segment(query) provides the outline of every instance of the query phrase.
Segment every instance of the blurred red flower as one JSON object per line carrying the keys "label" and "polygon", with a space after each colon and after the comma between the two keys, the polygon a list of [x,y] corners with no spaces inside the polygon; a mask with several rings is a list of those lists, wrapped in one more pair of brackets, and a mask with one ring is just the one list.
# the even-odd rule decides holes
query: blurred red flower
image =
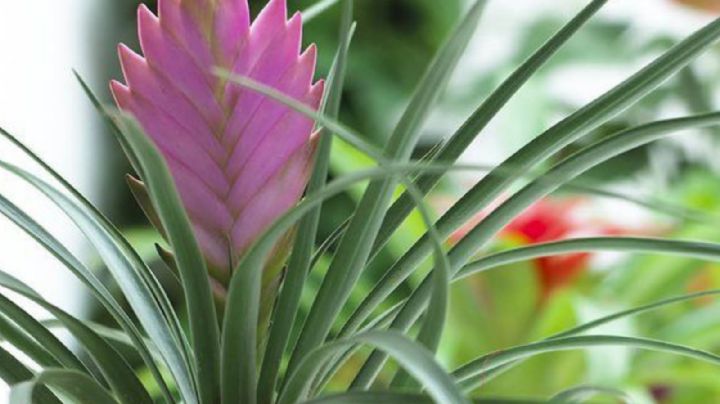
{"label": "blurred red flower", "polygon": [[[500,237],[509,240],[518,241],[524,245],[551,242],[574,237],[618,234],[624,231],[607,222],[595,220],[581,214],[582,209],[587,208],[589,200],[581,198],[545,198],[536,203],[519,215],[501,232]],[[543,257],[533,260],[542,292],[542,296],[546,297],[554,291],[573,282],[588,267],[591,257],[591,253],[576,253],[571,254]],[[486,214],[485,211],[451,236],[451,242],[455,243],[467,234],[473,227],[479,223]]]}
{"label": "blurred red flower", "polygon": [[[527,244],[534,244],[555,241],[567,238],[578,233],[604,233],[604,229],[598,229],[596,224],[585,223],[577,218],[576,212],[584,202],[580,199],[552,199],[546,198],[536,203],[510,223],[502,232],[502,236],[518,239]],[[580,273],[587,268],[591,257],[589,253],[578,253],[565,255],[542,257],[534,260],[542,290],[544,296],[557,288],[567,285],[577,278]]]}

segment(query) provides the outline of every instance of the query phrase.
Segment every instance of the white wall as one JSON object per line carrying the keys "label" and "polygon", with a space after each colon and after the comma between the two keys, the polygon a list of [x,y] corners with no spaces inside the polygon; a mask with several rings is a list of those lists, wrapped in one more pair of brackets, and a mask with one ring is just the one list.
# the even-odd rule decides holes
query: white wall
{"label": "white wall", "polygon": [[[92,188],[98,167],[92,153],[95,140],[93,113],[73,77],[71,69],[91,72],[91,63],[87,55],[89,7],[95,0],[0,0],[0,125],[21,139],[84,192]],[[45,253],[27,236],[2,216],[0,220],[0,270],[11,272],[34,287],[49,300],[75,312],[80,308],[79,290],[71,277],[49,254]],[[62,215],[38,194],[3,172],[0,176],[0,192],[25,209],[75,251],[88,253],[82,237]],[[19,158],[19,154],[4,141],[0,141],[0,159],[30,167],[28,160]],[[0,404],[6,401],[7,389],[0,385]],[[33,313],[40,313],[37,309],[31,308]]]}

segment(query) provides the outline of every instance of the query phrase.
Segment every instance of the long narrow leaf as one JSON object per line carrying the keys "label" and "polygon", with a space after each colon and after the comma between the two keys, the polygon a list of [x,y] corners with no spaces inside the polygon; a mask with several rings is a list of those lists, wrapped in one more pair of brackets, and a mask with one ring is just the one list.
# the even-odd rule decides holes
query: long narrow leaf
{"label": "long narrow leaf", "polygon": [[594,335],[590,336],[578,336],[559,338],[518,346],[481,356],[458,369],[453,374],[465,390],[472,390],[481,380],[483,371],[497,367],[514,361],[531,357],[542,353],[582,349],[598,346],[619,346],[630,347],[653,351],[671,353],[711,363],[720,366],[720,356],[704,351],[687,347],[683,345],[643,338],[617,336]]}
{"label": "long narrow leaf", "polygon": [[101,304],[128,335],[133,346],[137,351],[163,392],[168,402],[172,396],[151,354],[149,349],[140,332],[127,314],[103,283],[81,262],[46,230],[20,209],[0,194],[0,212],[6,216],[54,256],[78,279],[86,286]]}
{"label": "long narrow leaf", "polygon": [[[564,160],[549,171],[523,188],[487,216],[458,243],[449,253],[453,275],[484,245],[514,217],[539,199],[598,164],[632,149],[651,142],[677,131],[694,127],[705,127],[720,123],[720,112],[660,121],[628,129],[585,148]],[[407,330],[416,319],[429,298],[431,291],[431,280],[427,277],[413,293],[391,327],[400,330]],[[375,378],[385,362],[386,356],[377,352],[372,354],[354,381],[353,386],[367,388]],[[411,274],[415,267],[401,267],[402,271],[393,271],[386,276],[398,283]],[[390,293],[391,289],[386,291],[385,296]]]}
{"label": "long narrow leaf", "polygon": [[[57,367],[61,366],[57,359],[33,338],[29,334],[25,332],[8,319],[5,315],[0,314],[0,342],[6,342],[20,351],[37,364],[43,367]],[[0,307],[0,312],[4,311]]]}
{"label": "long narrow leaf", "polygon": [[[449,163],[455,162],[460,156],[496,115],[528,80],[534,76],[537,71],[549,61],[602,6],[606,4],[608,0],[593,0],[586,7],[564,26],[534,53],[494,90],[462,126],[455,132],[430,161]],[[390,208],[379,233],[374,247],[375,253],[379,251],[413,209],[413,204],[409,194],[403,194]],[[442,173],[423,175],[415,181],[421,192],[428,193],[440,180]]]}
{"label": "long narrow leaf", "polygon": [[[368,258],[397,183],[397,179],[387,178],[371,183],[367,188],[340,243],[307,317],[292,355],[288,370],[292,371],[304,356],[320,345],[327,336],[336,317],[347,300]],[[443,90],[478,24],[484,4],[484,0],[477,0],[470,10],[431,64],[389,140],[385,148],[385,154],[392,162],[407,162],[419,136],[419,131],[429,114],[430,110]]]}
{"label": "long narrow leaf", "polygon": [[[0,347],[0,379],[11,386],[27,381],[33,378],[33,372],[6,350]],[[39,404],[62,404],[47,388],[43,388],[35,394],[35,402]]]}
{"label": "long narrow leaf", "polygon": [[565,390],[553,396],[550,401],[552,402],[565,403],[583,403],[596,396],[608,396],[626,403],[632,402],[629,396],[624,392],[620,390],[612,388],[599,386],[577,386],[566,390]]}
{"label": "long narrow leaf", "polygon": [[35,392],[39,387],[46,386],[51,387],[62,393],[65,396],[72,399],[78,403],[109,404],[118,404],[114,397],[93,380],[81,373],[75,371],[59,369],[48,369],[35,376],[32,380],[24,382],[14,386],[11,391],[10,400],[10,404],[25,404],[34,402]]}
{"label": "long narrow leaf", "polygon": [[[92,321],[80,319],[86,326],[105,339],[112,342],[127,346],[129,348],[135,349],[135,345],[132,339],[124,330],[106,326]],[[39,321],[41,324],[49,329],[64,329],[66,328],[63,323],[56,319],[47,319]],[[162,358],[157,350],[154,350],[150,352],[152,356],[157,358],[158,361],[162,362]],[[148,346],[152,346],[152,341],[148,340],[145,341]]]}
{"label": "long narrow leaf", "polygon": [[[49,303],[26,285],[4,272],[0,271],[0,285],[34,302],[61,321],[64,325],[88,352],[122,403],[129,404],[148,404],[153,402],[145,388],[137,378],[134,372],[119,353],[112,348],[107,342],[79,320],[75,318],[56,306]],[[1,293],[0,297],[5,298]]]}
{"label": "long narrow leaf", "polygon": [[[303,404],[346,404],[350,403],[355,404],[432,404],[437,402],[425,395],[400,392],[366,391],[352,391],[350,392],[332,394],[316,398],[303,402]],[[469,400],[474,404],[542,404],[547,403],[547,400],[524,398],[515,398],[495,397],[493,398],[481,398]]]}
{"label": "long narrow leaf", "polygon": [[[434,241],[434,267],[432,275],[433,283],[433,290],[425,320],[420,330],[417,340],[432,352],[435,352],[438,348],[445,324],[449,300],[451,276],[451,266],[448,258],[442,248],[442,240],[434,227],[431,219],[427,212],[421,210],[422,216],[428,227],[428,233]],[[422,194],[417,190],[413,184],[408,184],[408,191],[422,206]]]}
{"label": "long narrow leaf", "polygon": [[491,268],[512,263],[525,261],[535,258],[577,252],[597,251],[636,252],[677,255],[702,259],[709,259],[715,261],[720,261],[720,244],[706,242],[633,237],[587,237],[530,245],[488,255],[468,264],[460,270],[453,280],[460,280]]}
{"label": "long narrow leaf", "polygon": [[[479,182],[469,191],[439,219],[436,226],[441,235],[446,237],[469,220],[478,212],[486,208],[511,184],[538,163],[585,135],[606,121],[632,105],[690,62],[720,37],[720,18],[704,27],[680,43],[625,81],[544,132],[519,150]],[[384,298],[418,265],[427,257],[431,250],[429,238],[423,237],[411,247],[408,251],[386,274],[381,283],[358,309],[358,313],[353,315],[344,328],[343,336],[352,332],[375,305]]]}
{"label": "long narrow leaf", "polygon": [[[99,99],[95,94],[87,83],[77,71],[73,70],[73,73],[81,88],[96,111],[102,118],[111,131],[125,153],[131,165],[136,172],[141,173],[141,169],[139,164],[129,152],[129,147],[122,135],[120,129],[109,115]],[[37,159],[40,164],[45,165],[41,160]],[[46,168],[50,171],[50,167]]]}
{"label": "long narrow leaf", "polygon": [[[293,248],[287,267],[286,276],[278,296],[277,302],[258,381],[258,403],[269,404],[273,398],[281,363],[300,304],[301,295],[310,266],[320,220],[321,206],[317,206],[300,221],[297,234]],[[354,29],[352,22],[354,0],[344,0],[340,23],[339,47],[328,80],[323,110],[330,117],[337,118],[339,113],[346,70],[348,52]],[[316,153],[313,172],[305,192],[310,194],[322,190],[327,180],[333,136],[326,128],[319,133],[320,138]]]}
{"label": "long narrow leaf", "polygon": [[325,361],[349,346],[359,344],[367,344],[386,351],[398,361],[400,365],[420,381],[429,393],[438,403],[470,403],[459,391],[452,380],[434,359],[431,353],[421,346],[414,343],[402,335],[391,332],[374,331],[360,334],[346,340],[340,340],[329,343],[313,351],[301,362],[296,371],[290,375],[286,388],[278,400],[278,404],[289,404],[294,403],[303,398],[307,393],[314,375],[322,368]]}
{"label": "long narrow leaf", "polygon": [[302,11],[303,21],[305,24],[314,19],[342,0],[320,0],[316,2],[316,3]]}
{"label": "long narrow leaf", "polygon": [[[155,276],[142,261],[138,255],[107,218],[106,218],[61,176],[18,141],[17,146],[22,149],[56,179],[95,215],[118,243],[118,247],[128,256],[130,261],[157,300],[162,313],[169,325],[171,334],[178,340],[182,355],[187,366],[191,368],[193,364],[188,360],[191,356],[189,345],[182,330],[175,312],[167,296]],[[77,71],[73,71],[78,82],[95,109],[103,118],[117,142],[124,151],[132,166],[138,174],[143,175],[142,168],[139,163],[130,152],[130,147],[108,109],[104,108],[99,99]],[[164,381],[160,380],[160,385],[167,400],[172,401],[171,395]],[[162,378],[151,365],[151,370],[156,379]],[[190,386],[183,386],[181,392],[186,395]],[[194,369],[188,369],[194,374]],[[197,386],[193,386],[195,391]]]}
{"label": "long narrow leaf", "polygon": [[[347,175],[330,183],[320,191],[308,196],[300,203],[277,220],[247,251],[238,264],[239,271],[235,271],[230,283],[227,301],[227,310],[222,328],[221,359],[223,386],[231,386],[239,380],[250,380],[254,377],[255,372],[256,330],[259,310],[260,284],[265,260],[280,237],[308,212],[320,204],[326,199],[345,191],[354,184],[362,181],[402,175],[426,169],[409,163],[389,166],[384,166]],[[233,389],[225,392],[224,399],[231,402],[236,399],[239,392]],[[255,384],[250,381],[243,387],[252,390]],[[438,248],[439,240],[435,239],[433,244]],[[237,358],[246,358],[241,364]]]}
{"label": "long narrow leaf", "polygon": [[[197,401],[194,389],[194,382],[188,367],[189,363],[183,351],[184,346],[178,335],[172,331],[167,321],[167,317],[170,313],[162,309],[146,279],[136,272],[136,268],[146,266],[133,251],[129,251],[130,247],[114,228],[108,228],[103,221],[88,205],[76,203],[40,179],[24,170],[4,162],[0,162],[0,167],[14,174],[39,190],[68,215],[94,245],[123,290],[126,297],[149,335],[161,352],[185,400],[191,404]],[[149,271],[146,267],[141,269]]]}
{"label": "long narrow leaf", "polygon": [[[63,366],[83,372],[88,372],[88,370],[72,351],[66,347],[63,343],[17,304],[7,297],[0,295],[0,311],[6,316],[11,319],[13,323],[39,343],[44,351],[52,355],[56,362],[56,366],[60,364]],[[0,284],[4,281],[6,277],[1,277]]]}
{"label": "long narrow leaf", "polygon": [[[682,295],[662,300],[645,305],[635,307],[608,315],[588,322],[551,336],[545,339],[559,338],[577,335],[611,322],[662,308],[666,306],[689,301],[700,298],[720,295],[720,290],[710,290]],[[519,362],[512,362],[483,372],[482,377],[478,377],[478,380],[486,383],[508,370]]]}
{"label": "long narrow leaf", "polygon": [[0,346],[0,379],[9,385],[13,385],[32,378],[33,374],[31,370],[6,350]]}
{"label": "long narrow leaf", "polygon": [[184,293],[191,333],[191,339],[197,370],[197,384],[201,402],[208,404],[217,402],[219,398],[219,332],[216,309],[214,303],[207,269],[186,213],[184,209],[168,168],[160,154],[136,123],[129,119],[121,119],[119,126],[137,162],[139,163],[154,206],[160,218],[173,250]]}

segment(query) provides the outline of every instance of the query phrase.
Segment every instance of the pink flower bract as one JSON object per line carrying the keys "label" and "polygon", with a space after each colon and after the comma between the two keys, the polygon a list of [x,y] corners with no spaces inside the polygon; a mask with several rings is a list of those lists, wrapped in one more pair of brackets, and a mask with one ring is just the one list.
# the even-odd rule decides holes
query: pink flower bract
{"label": "pink flower bract", "polygon": [[142,4],[138,11],[139,34],[143,57],[122,44],[118,48],[126,84],[113,81],[110,86],[118,106],[135,117],[166,159],[194,228],[196,236],[209,264],[213,269],[227,272],[244,250],[275,220],[295,204],[302,195],[311,170],[314,147],[312,132],[314,121],[254,91],[242,88],[214,74],[216,67],[251,78],[318,109],[323,91],[323,82],[313,83],[317,49],[313,45],[301,53],[302,20],[299,12],[287,20],[286,0],[270,0],[251,25],[247,0],[158,0],[158,17]]}

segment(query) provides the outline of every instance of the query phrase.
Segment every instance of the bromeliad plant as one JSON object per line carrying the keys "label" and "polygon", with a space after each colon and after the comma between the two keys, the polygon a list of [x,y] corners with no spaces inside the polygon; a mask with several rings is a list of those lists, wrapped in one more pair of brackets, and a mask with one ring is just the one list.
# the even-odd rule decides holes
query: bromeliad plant
{"label": "bromeliad plant", "polygon": [[[15,165],[0,161],[0,166],[38,189],[72,219],[97,250],[130,306],[127,311],[99,278],[30,217],[4,197],[0,197],[0,211],[57,257],[92,293],[118,324],[112,330],[72,317],[5,272],[0,274],[0,285],[44,307],[76,339],[83,355],[68,348],[49,331],[50,324],[36,321],[4,295],[0,295],[0,334],[38,367],[0,348],[0,376],[12,387],[12,402],[148,403],[157,401],[194,403],[413,402],[465,403],[479,387],[533,355],[553,351],[617,345],[681,355],[720,365],[720,356],[669,342],[624,336],[592,334],[598,325],[698,296],[687,295],[617,313],[542,340],[484,355],[450,372],[434,359],[444,328],[449,284],[473,274],[536,257],[595,250],[631,251],[686,255],[714,261],[720,257],[720,245],[708,242],[622,237],[577,238],[530,245],[473,259],[492,239],[529,206],[594,166],[622,153],[683,129],[720,124],[720,113],[680,117],[630,128],[581,149],[543,172],[537,170],[543,162],[637,102],[693,60],[720,37],[720,20],[710,23],[616,87],[543,132],[483,178],[437,221],[432,221],[423,200],[447,171],[476,168],[456,165],[456,159],[508,101],[608,0],[593,0],[508,77],[440,147],[420,161],[410,160],[423,124],[450,77],[480,19],[484,1],[475,2],[431,63],[382,151],[336,120],[353,27],[352,0],[322,1],[305,15],[309,17],[341,2],[340,45],[326,83],[313,81],[316,47],[300,50],[302,15],[287,19],[285,0],[271,0],[252,23],[246,0],[160,0],[158,17],[141,5],[139,21],[142,56],[121,45],[119,54],[126,81],[110,85],[121,112],[97,105],[106,116],[138,176],[128,181],[141,207],[169,245],[159,254],[178,274],[184,295],[184,312],[176,312],[159,281],[121,233],[66,181],[6,131],[2,134],[41,165],[58,182],[55,186]],[[410,213],[417,208],[428,225],[426,234],[389,268],[348,317],[340,315],[363,273]],[[316,240],[322,202],[360,182],[369,182],[352,217],[327,240]],[[333,136],[338,136],[375,160],[378,167],[326,182]],[[306,318],[298,319],[300,300],[318,251],[332,243],[338,243]],[[520,181],[526,184],[492,210],[446,252],[442,242]],[[380,310],[423,265],[431,254],[433,267],[419,286],[389,310]],[[346,392],[325,393],[327,384],[351,358],[361,361]],[[595,393],[623,394],[611,389],[585,386],[560,392],[552,399],[562,402]],[[389,388],[371,389],[390,357],[400,366]],[[121,354],[130,348],[150,376],[142,379]],[[363,346],[373,350],[368,357],[357,352]]]}

